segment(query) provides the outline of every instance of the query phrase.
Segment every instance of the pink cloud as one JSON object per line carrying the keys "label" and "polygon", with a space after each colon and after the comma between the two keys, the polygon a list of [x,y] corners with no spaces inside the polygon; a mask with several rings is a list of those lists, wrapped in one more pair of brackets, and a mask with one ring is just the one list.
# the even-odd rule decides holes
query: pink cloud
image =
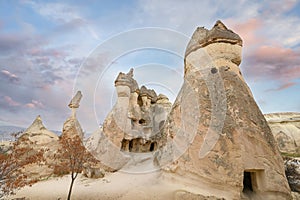
{"label": "pink cloud", "polygon": [[25,106],[28,108],[35,108],[35,105],[32,103],[27,103]]}
{"label": "pink cloud", "polygon": [[15,107],[20,107],[35,108],[44,108],[44,104],[41,102],[36,100],[32,100],[30,103],[22,104],[14,100],[10,97],[8,96],[4,96],[3,98],[6,103],[10,106]]}
{"label": "pink cloud", "polygon": [[293,82],[289,82],[284,84],[283,84],[279,86],[279,87],[274,89],[270,89],[266,90],[266,92],[275,91],[279,91],[284,90],[293,86],[297,84]]}
{"label": "pink cloud", "polygon": [[277,79],[282,81],[289,82],[290,80],[300,78],[300,51],[294,50],[293,49],[276,46],[262,46],[256,50],[252,55],[247,58],[249,62],[250,62],[252,66],[247,67],[247,70],[251,76],[251,74],[257,76],[259,75],[268,76],[274,79]]}
{"label": "pink cloud", "polygon": [[9,78],[14,79],[18,79],[18,76],[6,70],[2,70],[1,73],[5,75]]}
{"label": "pink cloud", "polygon": [[31,56],[46,57],[50,57],[48,56],[52,57],[59,58],[67,56],[67,53],[61,50],[56,49],[52,48],[45,49],[41,48],[34,48],[29,50],[28,49],[27,54]]}
{"label": "pink cloud", "polygon": [[6,103],[10,106],[17,107],[15,106],[20,106],[21,104],[15,101],[10,97],[8,96],[4,96],[4,99]]}
{"label": "pink cloud", "polygon": [[268,46],[264,45],[266,46],[261,46],[255,53],[254,55],[258,57],[263,57],[272,58],[281,57],[286,60],[287,59],[291,59],[295,60],[297,57],[299,53],[296,52],[291,49],[277,46]]}
{"label": "pink cloud", "polygon": [[25,107],[30,108],[43,108],[44,107],[43,103],[40,102],[35,100],[33,100],[29,103],[25,104]]}
{"label": "pink cloud", "polygon": [[251,52],[250,52],[245,59],[244,69],[247,76],[259,80],[267,81],[268,80],[275,81],[279,86],[278,88],[267,90],[268,91],[278,91],[286,89],[296,85],[296,82],[292,81],[300,78],[300,49],[295,49],[287,48],[280,46],[272,46],[264,45]]}
{"label": "pink cloud", "polygon": [[252,18],[248,20],[243,22],[239,22],[234,19],[231,19],[225,20],[228,25],[228,27],[238,34],[239,34],[242,39],[244,43],[244,46],[256,45],[261,43],[264,39],[263,36],[257,34],[258,31],[261,27],[262,26],[262,22],[260,19],[256,18]]}

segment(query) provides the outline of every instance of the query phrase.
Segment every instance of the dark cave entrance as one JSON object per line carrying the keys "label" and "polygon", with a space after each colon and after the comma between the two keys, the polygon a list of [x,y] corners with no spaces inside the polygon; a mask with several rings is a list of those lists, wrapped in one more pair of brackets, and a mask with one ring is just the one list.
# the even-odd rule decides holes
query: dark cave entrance
{"label": "dark cave entrance", "polygon": [[156,142],[152,142],[150,146],[150,152],[154,151],[156,148]]}
{"label": "dark cave entrance", "polygon": [[133,148],[133,140],[130,140],[129,143],[129,152],[131,152]]}
{"label": "dark cave entrance", "polygon": [[252,179],[253,175],[252,173],[254,172],[250,172],[244,171],[243,186],[243,191],[244,193],[253,192],[253,181]]}

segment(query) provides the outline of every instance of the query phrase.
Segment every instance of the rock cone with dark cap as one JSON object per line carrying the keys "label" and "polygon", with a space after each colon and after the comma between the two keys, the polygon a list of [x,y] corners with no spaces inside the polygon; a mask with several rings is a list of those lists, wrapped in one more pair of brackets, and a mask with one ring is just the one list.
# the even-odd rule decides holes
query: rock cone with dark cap
{"label": "rock cone with dark cap", "polygon": [[221,22],[217,21],[214,27],[210,30],[203,28],[197,28],[186,50],[184,83],[168,117],[163,131],[165,138],[161,145],[161,150],[157,158],[158,163],[162,166],[165,172],[164,177],[181,182],[189,183],[189,192],[229,199],[290,199],[290,191],[284,171],[283,161],[271,131],[264,117],[256,103],[249,88],[243,78],[238,65],[241,61],[242,41],[240,37],[229,29]]}
{"label": "rock cone with dark cap", "polygon": [[62,135],[64,135],[71,138],[77,136],[79,136],[82,140],[84,135],[84,134],[80,124],[76,117],[76,109],[79,108],[79,104],[82,97],[81,91],[77,91],[76,95],[74,96],[68,106],[70,107],[72,111],[72,115],[65,121],[63,126]]}

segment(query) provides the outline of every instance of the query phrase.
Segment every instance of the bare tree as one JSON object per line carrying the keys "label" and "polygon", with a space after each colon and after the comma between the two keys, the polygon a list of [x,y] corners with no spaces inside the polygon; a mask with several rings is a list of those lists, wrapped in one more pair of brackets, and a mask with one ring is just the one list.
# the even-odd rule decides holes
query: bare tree
{"label": "bare tree", "polygon": [[69,188],[68,197],[67,199],[70,200],[73,187],[76,178],[77,178],[78,174],[82,172],[84,167],[85,162],[86,163],[96,163],[97,161],[86,149],[83,144],[82,141],[79,136],[70,137],[62,135],[60,139],[60,147],[55,157],[58,159],[57,165],[55,168],[55,173],[57,174],[61,174],[70,173],[71,177],[71,183]]}
{"label": "bare tree", "polygon": [[0,152],[0,200],[3,196],[14,194],[16,190],[17,190],[27,185],[31,185],[37,181],[32,179],[24,174],[24,170],[27,165],[35,163],[40,163],[45,160],[43,159],[44,150],[35,150],[27,145],[22,145],[26,142],[28,144],[34,144],[28,140],[20,142],[20,141],[14,142],[12,148],[8,151],[4,152]]}

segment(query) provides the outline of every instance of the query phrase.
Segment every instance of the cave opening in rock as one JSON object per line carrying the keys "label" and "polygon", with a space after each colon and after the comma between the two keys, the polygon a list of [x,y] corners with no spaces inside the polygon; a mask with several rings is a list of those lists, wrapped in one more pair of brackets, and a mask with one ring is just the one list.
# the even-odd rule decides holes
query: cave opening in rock
{"label": "cave opening in rock", "polygon": [[156,146],[156,142],[152,142],[150,146],[150,152],[154,151]]}
{"label": "cave opening in rock", "polygon": [[253,182],[252,178],[253,174],[250,172],[244,171],[243,186],[243,190],[244,194],[246,191],[246,193],[249,192],[253,192],[253,185],[252,181]]}
{"label": "cave opening in rock", "polygon": [[146,123],[146,120],[144,119],[140,119],[139,121],[139,125],[140,124],[142,125]]}
{"label": "cave opening in rock", "polygon": [[133,147],[133,140],[130,140],[129,143],[129,152],[131,152]]}

